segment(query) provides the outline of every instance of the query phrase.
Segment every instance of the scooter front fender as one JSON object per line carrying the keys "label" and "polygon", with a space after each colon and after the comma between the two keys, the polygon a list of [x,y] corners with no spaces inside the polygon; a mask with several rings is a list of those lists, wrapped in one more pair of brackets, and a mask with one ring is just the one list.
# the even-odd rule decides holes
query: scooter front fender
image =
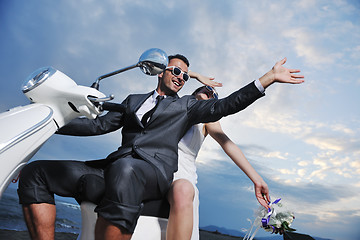
{"label": "scooter front fender", "polygon": [[44,143],[54,134],[57,129],[57,127],[53,119],[53,110],[49,107],[42,104],[31,104],[29,105],[14,108],[0,114],[0,193],[0,197],[11,181],[13,179],[18,175],[21,170]]}

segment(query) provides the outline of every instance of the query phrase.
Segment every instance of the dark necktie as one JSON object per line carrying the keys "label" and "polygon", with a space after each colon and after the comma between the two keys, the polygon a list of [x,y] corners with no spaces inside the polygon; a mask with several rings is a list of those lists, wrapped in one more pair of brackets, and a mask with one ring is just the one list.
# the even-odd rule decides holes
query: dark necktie
{"label": "dark necktie", "polygon": [[152,115],[155,111],[160,102],[160,101],[164,99],[164,96],[160,96],[160,95],[156,97],[157,101],[155,106],[143,115],[142,119],[141,120],[141,121],[143,125],[144,127],[148,121],[148,119],[150,119]]}

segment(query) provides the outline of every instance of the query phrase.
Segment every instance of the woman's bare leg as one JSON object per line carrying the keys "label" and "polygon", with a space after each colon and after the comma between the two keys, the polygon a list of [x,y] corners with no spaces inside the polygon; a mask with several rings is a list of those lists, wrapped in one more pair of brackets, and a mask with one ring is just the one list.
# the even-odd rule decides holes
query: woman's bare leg
{"label": "woman's bare leg", "polygon": [[168,198],[170,205],[170,213],[167,228],[167,240],[188,240],[191,238],[193,227],[193,201],[195,193],[194,187],[188,180],[184,179],[180,179],[173,182],[168,194]]}

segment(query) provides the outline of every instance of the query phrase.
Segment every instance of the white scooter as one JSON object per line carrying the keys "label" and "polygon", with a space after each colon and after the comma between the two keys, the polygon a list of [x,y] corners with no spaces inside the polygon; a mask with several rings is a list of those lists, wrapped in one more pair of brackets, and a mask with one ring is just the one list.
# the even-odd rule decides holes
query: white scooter
{"label": "white scooter", "polygon": [[[156,75],[162,72],[166,67],[168,63],[168,59],[166,53],[159,49],[154,48],[146,51],[140,56],[138,63],[122,69],[101,76],[95,81],[91,87],[79,86],[70,78],[63,73],[51,67],[46,67],[38,69],[29,76],[22,86],[22,91],[31,102],[29,105],[16,107],[0,114],[0,198],[11,181],[19,175],[20,171],[47,140],[59,129],[77,117],[84,116],[90,119],[94,119],[104,110],[117,111],[121,111],[121,105],[106,102],[115,98],[111,95],[107,98],[102,92],[98,91],[100,80],[128,70],[134,68],[139,67],[146,75]],[[153,240],[165,239],[167,220],[168,219],[154,216],[141,216],[132,239],[155,239]],[[95,224],[97,216],[94,211],[95,204],[88,202],[81,202],[82,224],[81,232],[77,240],[90,240],[94,239],[94,234]],[[157,215],[155,214],[145,214],[146,215]]]}

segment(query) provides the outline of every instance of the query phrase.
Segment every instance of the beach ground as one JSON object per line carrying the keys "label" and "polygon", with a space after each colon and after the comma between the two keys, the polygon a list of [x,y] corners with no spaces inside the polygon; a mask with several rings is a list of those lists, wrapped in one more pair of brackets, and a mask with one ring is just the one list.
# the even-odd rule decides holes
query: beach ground
{"label": "beach ground", "polygon": [[[0,229],[0,239],[13,240],[31,240],[27,231],[20,231],[8,230]],[[205,231],[200,231],[200,240],[239,240],[243,238],[223,235]],[[55,235],[55,240],[76,240],[78,235],[77,234],[69,233],[56,232]]]}
{"label": "beach ground", "polygon": [[[31,240],[29,235],[27,231],[20,231],[8,230],[0,229],[0,239],[13,240]],[[77,234],[70,233],[56,232],[55,235],[55,240],[76,240],[77,236]]]}
{"label": "beach ground", "polygon": [[200,240],[240,240],[244,239],[241,237],[237,237],[226,235],[221,234],[212,232],[204,231],[205,230],[200,230]]}

